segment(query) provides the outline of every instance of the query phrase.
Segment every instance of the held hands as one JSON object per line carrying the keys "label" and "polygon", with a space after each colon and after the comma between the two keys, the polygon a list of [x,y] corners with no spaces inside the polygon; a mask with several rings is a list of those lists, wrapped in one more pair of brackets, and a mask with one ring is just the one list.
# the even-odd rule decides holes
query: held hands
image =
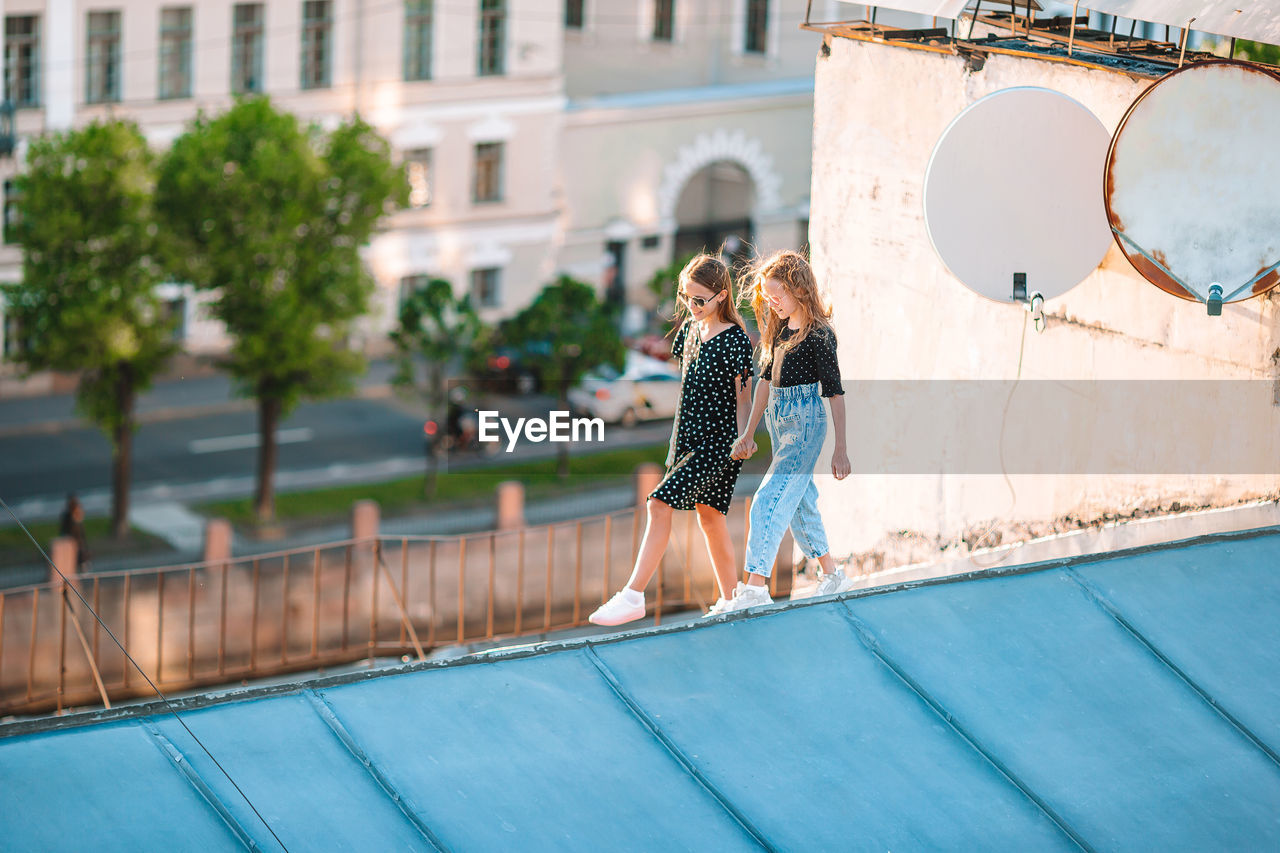
{"label": "held hands", "polygon": [[832,472],[837,480],[841,480],[848,476],[851,471],[851,465],[847,454],[844,449],[838,449],[833,453],[832,462]]}
{"label": "held hands", "polygon": [[756,443],[750,435],[742,435],[736,441],[730,454],[732,459],[747,459],[755,453],[757,449]]}

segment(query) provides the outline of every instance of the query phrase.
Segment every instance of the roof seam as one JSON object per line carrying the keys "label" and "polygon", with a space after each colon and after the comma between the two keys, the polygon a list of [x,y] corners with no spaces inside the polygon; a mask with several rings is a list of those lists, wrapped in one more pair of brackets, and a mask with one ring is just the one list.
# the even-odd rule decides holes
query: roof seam
{"label": "roof seam", "polygon": [[849,607],[847,601],[841,600],[839,608],[859,642],[912,691],[949,727],[1036,806],[1074,843],[1083,850],[1093,853],[1094,849],[1070,824],[1002,762],[959,723],[953,715],[884,651],[868,627],[862,623]]}
{"label": "roof seam", "polygon": [[147,719],[140,721],[139,726],[153,743],[165,756],[226,825],[248,851],[262,849],[244,827],[237,821],[228,808],[198,773],[184,754],[166,737],[160,731],[153,721]]}
{"label": "roof seam", "polygon": [[318,692],[308,689],[303,692],[313,709],[348,752],[364,767],[375,783],[430,845],[437,851],[448,851],[449,849],[433,832],[422,817],[412,810],[404,798],[358,744],[330,706]]}
{"label": "roof seam", "polygon": [[1080,586],[1092,603],[1117,623],[1162,664],[1170,670],[1218,714],[1243,735],[1280,768],[1280,756],[1246,725],[1232,714],[1207,691],[1179,667],[1127,619],[1123,616],[1118,607],[1090,582],[1077,574],[1074,568],[1066,568],[1063,573]]}
{"label": "roof seam", "polygon": [[593,645],[587,642],[584,649],[587,658],[595,667],[612,691],[637,719],[689,775],[713,797],[716,801],[763,849],[771,851],[776,850],[760,830],[713,784],[702,773],[674,742],[665,733],[656,722],[622,686],[616,676],[598,655]]}

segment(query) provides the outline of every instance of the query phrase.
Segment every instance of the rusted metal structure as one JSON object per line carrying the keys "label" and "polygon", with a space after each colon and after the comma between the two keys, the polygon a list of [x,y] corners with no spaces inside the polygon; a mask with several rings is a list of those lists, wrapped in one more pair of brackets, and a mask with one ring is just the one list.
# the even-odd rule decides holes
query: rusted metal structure
{"label": "rusted metal structure", "polygon": [[[1280,41],[1280,13],[1267,9],[1239,10],[1240,4],[1198,0],[1130,0],[1075,0],[1072,15],[1040,17],[1043,8],[1037,0],[895,0],[890,4],[862,4],[863,17],[849,20],[819,22],[811,20],[811,2],[803,27],[852,39],[892,43],[906,47],[964,54],[980,65],[983,56],[991,54],[1034,54],[1043,60],[1111,70],[1133,70],[1115,65],[1114,58],[1144,60],[1176,67],[1186,62],[1213,58],[1210,54],[1186,50],[1190,27],[1231,37],[1233,53],[1235,37]],[[932,27],[908,29],[886,25],[877,20],[879,8],[931,16]],[[1165,25],[1162,39],[1136,34],[1139,21]],[[1111,15],[1107,29],[1091,29],[1089,11]],[[1127,29],[1121,26],[1119,18],[1127,18]]]}

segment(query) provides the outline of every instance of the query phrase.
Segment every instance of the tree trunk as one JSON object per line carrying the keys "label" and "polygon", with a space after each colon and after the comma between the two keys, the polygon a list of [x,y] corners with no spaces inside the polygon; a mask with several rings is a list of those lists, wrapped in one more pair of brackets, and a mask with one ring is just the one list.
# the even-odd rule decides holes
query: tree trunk
{"label": "tree trunk", "polygon": [[276,465],[276,432],[281,409],[280,401],[276,397],[260,397],[258,398],[259,406],[259,445],[255,511],[258,523],[263,524],[271,522],[275,519],[274,496],[274,476]]}
{"label": "tree trunk", "polygon": [[437,489],[438,477],[438,463],[434,446],[436,441],[442,440],[437,434],[424,442],[426,461],[425,481],[423,494],[425,499],[434,499]]}
{"label": "tree trunk", "polygon": [[112,534],[115,539],[122,540],[128,536],[130,526],[128,521],[131,478],[131,463],[136,397],[131,367],[124,365],[116,378],[116,397],[121,415],[113,436],[112,462]]}

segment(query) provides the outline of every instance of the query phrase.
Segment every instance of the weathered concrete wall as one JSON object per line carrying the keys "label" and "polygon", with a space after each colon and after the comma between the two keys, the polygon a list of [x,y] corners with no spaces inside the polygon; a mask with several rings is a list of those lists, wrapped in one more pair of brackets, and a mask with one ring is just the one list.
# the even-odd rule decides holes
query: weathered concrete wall
{"label": "weathered concrete wall", "polygon": [[[1091,109],[1112,133],[1129,105],[1153,80],[1026,57],[992,56],[976,71],[962,57],[829,37],[830,55],[817,61],[811,227],[814,261],[820,280],[831,290],[843,375],[858,379],[1013,379],[1017,373],[1025,313],[1022,307],[986,301],[955,281],[930,246],[923,215],[922,192],[927,163],[940,134],[958,113],[982,96],[1012,86],[1041,86],[1065,93]],[[820,477],[821,505],[836,556],[856,555],[867,568],[927,559],[944,549],[1012,541],[1101,520],[1191,507],[1228,505],[1280,492],[1280,479],[1273,475],[1191,476],[1014,476],[1011,491],[997,468],[986,476],[855,476],[843,482]],[[1021,379],[1266,379],[1275,377],[1278,330],[1276,301],[1266,297],[1225,307],[1222,317],[1208,317],[1203,306],[1172,298],[1146,283],[1113,245],[1100,267],[1075,289],[1045,305],[1049,325],[1042,334],[1027,327]],[[1034,192],[1034,171],[1053,167],[1026,151],[1005,151],[993,140],[990,157],[1006,158],[1011,174]],[[1162,430],[1166,415],[1156,407],[1138,414],[1134,443]],[[1220,440],[1226,413],[1217,413],[1200,424],[1204,441]],[[1277,430],[1274,405],[1269,422],[1245,425],[1262,432]],[[887,454],[911,454],[909,443],[878,449]],[[974,198],[973,216],[989,216],[981,198]],[[919,417],[922,413],[884,412],[871,417]],[[1078,452],[1081,448],[1045,447],[1045,454]],[[1268,396],[1270,382],[1256,384]]]}

